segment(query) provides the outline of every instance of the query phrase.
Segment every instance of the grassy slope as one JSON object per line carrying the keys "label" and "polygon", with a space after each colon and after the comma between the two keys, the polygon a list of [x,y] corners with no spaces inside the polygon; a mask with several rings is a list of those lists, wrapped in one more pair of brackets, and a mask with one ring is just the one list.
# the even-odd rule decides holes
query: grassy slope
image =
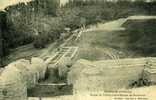
{"label": "grassy slope", "polygon": [[120,27],[125,20],[126,19],[121,19],[116,21],[115,21],[104,24],[99,25],[94,31],[92,31],[84,33],[83,34],[81,38],[79,43],[78,44],[80,48],[78,59],[82,59],[80,58],[91,60],[109,59],[114,59],[132,57],[136,57],[137,55],[133,52],[128,49],[127,45],[128,41],[128,37],[126,32],[125,31],[120,28],[122,27]]}

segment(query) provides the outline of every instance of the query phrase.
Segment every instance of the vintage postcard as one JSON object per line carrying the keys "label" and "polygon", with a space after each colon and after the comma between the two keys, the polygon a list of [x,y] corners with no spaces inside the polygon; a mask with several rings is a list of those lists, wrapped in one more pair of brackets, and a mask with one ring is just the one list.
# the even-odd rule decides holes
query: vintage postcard
{"label": "vintage postcard", "polygon": [[156,0],[0,0],[0,100],[156,100]]}

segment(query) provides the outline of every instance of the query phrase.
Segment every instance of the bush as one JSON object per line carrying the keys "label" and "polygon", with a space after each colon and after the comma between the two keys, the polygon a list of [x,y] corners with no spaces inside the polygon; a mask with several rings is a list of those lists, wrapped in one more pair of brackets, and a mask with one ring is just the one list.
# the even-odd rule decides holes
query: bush
{"label": "bush", "polygon": [[65,8],[61,9],[60,15],[62,18],[63,23],[61,23],[65,25],[64,26],[72,29],[73,30],[80,27],[80,21],[81,19],[79,15],[80,15],[81,10],[79,8],[75,7],[71,8],[73,9],[69,8]]}
{"label": "bush", "polygon": [[59,39],[61,34],[64,30],[65,26],[64,27],[62,19],[58,17],[54,17],[52,18],[47,16],[46,18],[40,18],[37,24],[35,25],[37,25],[36,28],[38,28],[37,31],[37,35],[36,35],[33,43],[35,48],[41,48],[45,47],[48,43],[53,42]]}
{"label": "bush", "polygon": [[44,37],[41,35],[39,35],[35,37],[33,44],[35,48],[44,48],[47,42],[46,38],[48,37]]}
{"label": "bush", "polygon": [[6,31],[8,30],[6,22],[6,13],[2,11],[0,11],[0,59],[1,59],[5,56],[9,54],[9,44],[6,37],[4,36],[9,33]]}

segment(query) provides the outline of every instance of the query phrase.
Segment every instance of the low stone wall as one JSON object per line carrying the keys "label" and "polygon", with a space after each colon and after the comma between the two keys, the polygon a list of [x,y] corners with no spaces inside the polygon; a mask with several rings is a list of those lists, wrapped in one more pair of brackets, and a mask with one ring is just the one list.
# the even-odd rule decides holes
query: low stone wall
{"label": "low stone wall", "polygon": [[7,69],[6,67],[0,77],[0,100],[27,100],[27,92],[26,83],[25,85],[22,79],[21,73],[20,72],[17,68],[13,67],[7,67]]}
{"label": "low stone wall", "polygon": [[0,100],[27,100],[27,89],[29,89],[33,88],[37,84],[39,80],[41,80],[45,78],[45,74],[47,70],[47,65],[42,59],[38,58],[32,58],[31,61],[23,59],[16,61],[12,63],[5,67],[3,71],[0,76]]}
{"label": "low stone wall", "polygon": [[84,60],[80,60],[75,63],[68,74],[68,82],[69,84],[73,84],[74,91],[77,93],[87,92],[96,91],[114,90],[129,88],[130,83],[137,80],[142,76],[144,69],[147,65],[150,60],[156,61],[156,58],[137,58],[135,59],[126,59],[112,60],[108,60],[92,62]]}

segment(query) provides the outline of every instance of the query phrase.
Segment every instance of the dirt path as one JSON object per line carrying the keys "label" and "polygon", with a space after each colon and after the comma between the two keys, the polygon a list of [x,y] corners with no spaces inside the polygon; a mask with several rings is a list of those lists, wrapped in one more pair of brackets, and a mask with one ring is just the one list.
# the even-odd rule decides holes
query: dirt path
{"label": "dirt path", "polygon": [[99,24],[97,28],[99,30],[108,30],[113,31],[117,30],[121,30],[124,28],[121,27],[123,23],[127,21],[127,19],[126,18],[122,18],[114,21],[111,21],[107,23],[103,24]]}

